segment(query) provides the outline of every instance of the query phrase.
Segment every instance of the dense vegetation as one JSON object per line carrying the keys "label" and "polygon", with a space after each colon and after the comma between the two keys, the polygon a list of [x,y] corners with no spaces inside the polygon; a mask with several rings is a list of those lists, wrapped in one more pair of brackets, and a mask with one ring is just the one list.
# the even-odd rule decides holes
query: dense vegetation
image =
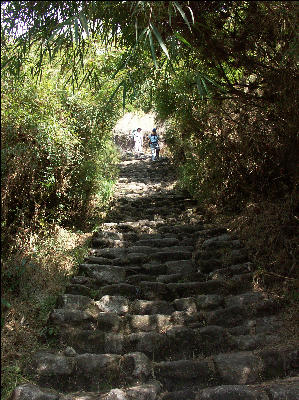
{"label": "dense vegetation", "polygon": [[[36,250],[40,241],[45,243],[61,229],[70,234],[89,227],[97,209],[102,211],[109,200],[116,175],[117,156],[111,136],[113,125],[122,111],[131,104],[132,109],[153,110],[166,127],[165,138],[174,162],[178,166],[182,186],[211,211],[241,213],[232,224],[232,228],[244,235],[264,275],[275,276],[293,290],[297,252],[296,241],[296,186],[298,178],[298,88],[296,18],[296,2],[274,1],[154,1],[44,1],[2,1],[1,51],[2,73],[2,151],[2,245],[4,252],[3,275],[3,304],[6,309],[16,299],[32,299],[34,288],[28,291],[33,258],[42,264],[43,251]],[[71,272],[61,268],[62,281]],[[40,281],[45,280],[46,272],[41,267]],[[35,282],[43,291],[46,285]]]}

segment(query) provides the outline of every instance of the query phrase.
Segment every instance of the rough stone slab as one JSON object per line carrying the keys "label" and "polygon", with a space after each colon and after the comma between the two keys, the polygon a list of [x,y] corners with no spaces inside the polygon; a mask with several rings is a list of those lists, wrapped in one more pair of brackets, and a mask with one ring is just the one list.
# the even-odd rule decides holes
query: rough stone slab
{"label": "rough stone slab", "polygon": [[91,288],[84,285],[76,284],[69,284],[71,285],[67,285],[66,288],[65,293],[68,294],[79,295],[86,296],[90,297],[91,292]]}
{"label": "rough stone slab", "polygon": [[86,296],[78,295],[65,294],[59,296],[57,302],[58,307],[61,308],[71,309],[84,310],[94,303],[92,299],[90,297]]}
{"label": "rough stone slab", "polygon": [[292,378],[281,381],[276,382],[262,387],[268,395],[271,400],[298,400],[299,398],[299,380],[297,376],[296,378]]}
{"label": "rough stone slab", "polygon": [[191,259],[192,255],[192,252],[188,251],[160,251],[152,255],[152,258],[156,260],[158,260],[162,262],[171,261],[183,260],[187,260]]}
{"label": "rough stone slab", "polygon": [[122,240],[113,239],[105,238],[93,238],[92,241],[92,246],[95,248],[103,248],[112,247],[110,248],[119,247],[123,247],[124,245],[124,241]]}
{"label": "rough stone slab", "polygon": [[213,309],[221,307],[224,303],[224,296],[219,295],[215,294],[216,295],[204,295],[196,296],[195,299],[197,306],[200,310],[213,310]]}
{"label": "rough stone slab", "polygon": [[97,329],[107,332],[114,332],[116,333],[120,331],[123,327],[123,320],[120,316],[115,313],[111,312],[100,312],[97,317],[96,321]]}
{"label": "rough stone slab", "polygon": [[227,291],[227,285],[225,281],[217,280],[212,280],[214,281],[200,282],[174,283],[167,284],[167,286],[172,292],[176,297],[187,297],[191,295],[207,294],[222,293]]}
{"label": "rough stone slab", "polygon": [[260,382],[262,374],[264,370],[264,364],[261,359],[250,352],[237,352],[239,353],[223,354],[219,354],[213,357],[219,375],[223,383],[236,385],[243,384],[248,384]]}
{"label": "rough stone slab", "polygon": [[152,363],[146,355],[140,352],[133,352],[124,355],[121,359],[120,366],[120,370],[125,372],[123,373],[128,377],[131,382],[136,379],[143,380],[147,379],[152,373]]}
{"label": "rough stone slab", "polygon": [[152,314],[162,314],[171,315],[175,310],[172,304],[166,301],[161,301],[163,300],[158,301],[140,300],[136,300],[130,304],[130,313],[133,314],[149,315]]}
{"label": "rough stone slab", "polygon": [[148,261],[150,257],[150,255],[142,253],[131,253],[122,256],[118,258],[116,258],[112,261],[112,265],[117,265],[121,266],[132,265],[137,264],[135,265],[140,265]]}
{"label": "rough stone slab", "polygon": [[106,230],[102,230],[102,231],[95,232],[93,236],[95,237],[93,238],[105,238],[110,239],[121,240],[123,239],[123,235],[120,233],[115,232]]}
{"label": "rough stone slab", "polygon": [[125,389],[113,389],[107,394],[99,400],[158,400],[158,395],[161,390],[161,386],[159,382],[155,382],[153,383],[145,384],[132,387]]}
{"label": "rough stone slab", "polygon": [[222,235],[212,237],[208,239],[204,240],[203,244],[202,242],[202,247],[218,247],[219,245],[221,246],[224,242],[224,246],[225,245],[233,240],[231,235],[227,233],[223,233]]}
{"label": "rough stone slab", "polygon": [[265,366],[264,371],[264,376],[266,379],[270,379],[287,376],[299,373],[299,352],[298,348],[281,348],[279,349],[267,350],[262,350],[257,353],[260,358],[263,362]]}
{"label": "rough stone slab", "polygon": [[163,380],[165,381],[169,380],[174,381],[178,380],[189,381],[195,378],[199,379],[202,381],[206,381],[214,375],[213,363],[203,359],[204,360],[187,360],[169,361],[165,361],[158,363],[154,363],[154,369],[155,375],[159,380]]}
{"label": "rough stone slab", "polygon": [[222,278],[227,278],[231,277],[235,275],[239,275],[245,273],[253,272],[254,268],[252,263],[250,262],[245,262],[247,263],[237,264],[231,265],[231,266],[216,270],[209,275],[211,279],[215,278],[216,274]]}
{"label": "rough stone slab", "polygon": [[195,300],[193,297],[190,297],[186,298],[174,299],[173,304],[176,310],[179,311],[183,311],[191,313],[197,313],[197,308]]}
{"label": "rough stone slab", "polygon": [[35,368],[36,373],[40,376],[45,376],[49,377],[54,376],[70,376],[73,372],[75,368],[75,363],[74,358],[67,357],[62,355],[53,354],[42,351],[34,354],[33,359],[33,364]]}
{"label": "rough stone slab", "polygon": [[147,254],[145,255],[151,254],[155,252],[156,252],[155,248],[151,247],[147,245],[133,245],[135,246],[131,246],[126,249],[130,255],[130,253],[135,253],[137,254],[140,253]]}
{"label": "rough stone slab", "polygon": [[165,233],[169,232],[172,233],[194,233],[201,232],[203,228],[203,226],[202,224],[192,225],[188,225],[179,224],[170,226],[165,225],[158,228],[160,232]]}
{"label": "rough stone slab", "polygon": [[263,294],[259,292],[255,292],[251,291],[251,292],[244,293],[237,295],[231,296],[227,296],[225,299],[225,303],[226,307],[238,306],[241,307],[250,307],[259,305],[264,303],[265,299]]}
{"label": "rough stone slab", "polygon": [[175,238],[147,238],[149,239],[140,240],[135,243],[135,246],[149,246],[154,248],[158,248],[172,246],[178,245],[180,243],[179,239]]}
{"label": "rough stone slab", "polygon": [[251,334],[270,333],[275,332],[280,326],[280,322],[275,315],[270,315],[272,316],[267,316],[259,318],[246,320],[241,325],[229,328],[229,332],[233,335],[247,335]]}
{"label": "rough stone slab", "polygon": [[118,284],[114,284],[108,285],[101,287],[100,291],[102,296],[107,295],[114,296],[121,295],[119,296],[124,296],[130,298],[136,298],[137,294],[137,291],[135,286],[124,283],[120,283]]}
{"label": "rough stone slab", "polygon": [[181,260],[177,261],[169,261],[165,263],[166,267],[166,270],[168,274],[184,273],[184,274],[189,273],[196,271],[196,266],[194,265],[193,264],[191,260]]}
{"label": "rough stone slab", "polygon": [[198,328],[198,330],[200,341],[200,347],[202,352],[207,355],[219,353],[231,350],[235,348],[237,349],[232,339],[232,338],[224,327],[210,325],[208,326]]}
{"label": "rough stone slab", "polygon": [[15,389],[11,395],[10,400],[60,400],[60,396],[59,394],[49,390],[40,388],[36,385],[32,384],[24,384],[19,386]]}
{"label": "rough stone slab", "polygon": [[92,264],[107,265],[112,265],[112,260],[102,257],[93,256],[89,256],[85,258],[84,257],[84,261],[88,264]]}
{"label": "rough stone slab", "polygon": [[163,283],[175,283],[180,280],[184,278],[185,276],[184,274],[180,273],[178,274],[168,274],[160,275],[157,277],[157,281]]}
{"label": "rough stone slab", "polygon": [[91,278],[92,277],[82,276],[78,275],[71,278],[70,283],[74,285],[82,285],[87,287],[96,289],[98,288],[98,284],[97,284],[95,279]]}
{"label": "rough stone slab", "polygon": [[142,266],[144,270],[148,273],[152,275],[155,275],[166,274],[167,270],[167,269],[166,265],[159,263],[156,262],[152,263],[147,263]]}
{"label": "rough stone slab", "polygon": [[253,388],[241,385],[227,385],[221,386],[211,388],[207,388],[202,390],[195,395],[195,400],[269,400],[268,396],[264,393],[258,390],[253,389]]}
{"label": "rough stone slab", "polygon": [[195,396],[196,394],[193,390],[188,389],[177,391],[175,391],[161,394],[161,400],[195,400]]}
{"label": "rough stone slab", "polygon": [[104,265],[92,264],[81,264],[80,267],[83,271],[87,273],[89,277],[96,279],[97,282],[102,283],[118,283],[124,281],[126,276],[126,272],[124,268],[119,267],[115,266]]}
{"label": "rough stone slab", "polygon": [[270,335],[262,334],[258,334],[256,335],[243,335],[235,337],[232,340],[236,347],[240,350],[248,351],[251,350],[255,350],[264,346],[269,345],[274,345],[279,342],[279,337],[274,334]]}
{"label": "rough stone slab", "polygon": [[141,331],[154,331],[152,330],[161,331],[166,331],[172,324],[171,322],[172,316],[168,315],[157,314],[153,315],[132,315],[127,317],[130,327],[132,332]]}
{"label": "rough stone slab", "polygon": [[231,327],[242,324],[245,319],[249,317],[247,308],[237,306],[229,307],[212,311],[202,311],[201,314],[202,319],[204,319],[208,325],[218,325],[226,327]]}
{"label": "rough stone slab", "polygon": [[171,320],[172,324],[175,325],[189,325],[195,323],[199,321],[199,317],[198,313],[182,311],[174,311],[176,312],[172,313]]}
{"label": "rough stone slab", "polygon": [[129,309],[129,300],[126,298],[122,296],[118,296],[104,295],[100,300],[95,302],[96,306],[98,307],[100,311],[104,312],[108,312],[115,313],[121,315],[123,315],[127,313]]}
{"label": "rough stone slab", "polygon": [[142,294],[143,298],[147,299],[148,300],[154,300],[167,299],[169,296],[169,290],[166,284],[159,282],[141,281],[139,285],[138,285]]}
{"label": "rough stone slab", "polygon": [[113,371],[119,370],[119,362],[122,356],[113,354],[80,354],[75,357],[75,361],[77,369],[77,374],[88,376],[95,378],[95,374],[99,377],[104,375],[107,376]]}
{"label": "rough stone slab", "polygon": [[111,259],[118,258],[123,256],[126,254],[126,250],[122,248],[105,248],[101,249],[95,250],[93,255],[97,257],[101,257]]}
{"label": "rough stone slab", "polygon": [[80,310],[64,309],[54,309],[51,313],[49,318],[52,323],[59,325],[70,324],[75,323],[73,324],[78,324],[86,322],[91,321],[94,319],[91,314],[85,311]]}
{"label": "rough stone slab", "polygon": [[155,277],[151,275],[141,274],[135,274],[137,275],[132,275],[128,277],[127,276],[126,283],[134,285],[138,285],[141,281],[151,281],[155,280]]}

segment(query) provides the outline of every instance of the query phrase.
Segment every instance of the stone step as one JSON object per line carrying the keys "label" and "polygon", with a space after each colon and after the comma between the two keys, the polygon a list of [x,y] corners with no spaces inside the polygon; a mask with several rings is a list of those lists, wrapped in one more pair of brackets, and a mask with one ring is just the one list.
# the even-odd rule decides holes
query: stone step
{"label": "stone step", "polygon": [[[273,314],[282,306],[279,302],[275,302],[266,298],[261,294],[254,292],[247,292],[242,294],[234,296],[226,296],[217,294],[205,295],[196,295],[189,297],[184,297],[177,298],[172,301],[161,301],[144,300],[138,299],[130,302],[127,297],[109,295],[105,295],[97,301],[87,296],[67,294],[59,296],[57,303],[58,308],[69,310],[77,310],[84,311],[89,310],[94,314],[96,311],[101,312],[111,312],[123,314],[126,309],[126,313],[146,315],[144,314],[165,314],[169,315],[176,311],[180,311],[196,313],[200,313],[202,320],[206,322],[209,319],[215,319],[215,316],[219,316],[218,320],[220,321],[224,318],[222,312],[226,312],[226,318],[230,313],[234,316],[236,307],[243,316],[257,316],[263,314]],[[165,312],[165,309],[170,311]]]}
{"label": "stone step", "polygon": [[[109,353],[122,354],[134,351],[144,352],[150,359],[162,361],[163,360],[191,359],[195,356],[216,354],[220,352],[225,352],[249,350],[255,350],[267,345],[278,345],[280,341],[279,336],[272,333],[262,333],[254,335],[247,335],[235,336],[231,335],[227,329],[219,326],[207,326],[195,327],[180,325],[169,325],[169,319],[163,315],[151,317],[149,316],[129,316],[123,321],[131,323],[128,327],[128,333],[118,333],[121,318],[114,314],[103,314],[100,329],[88,329],[65,326],[61,329],[61,334],[63,341],[80,353]],[[153,328],[157,330],[147,330]],[[178,314],[178,320],[181,318]]]}
{"label": "stone step", "polygon": [[189,282],[165,283],[154,281],[141,281],[133,285],[126,283],[115,283],[103,286],[100,283],[97,287],[96,279],[88,278],[84,284],[69,284],[66,288],[65,293],[68,294],[81,295],[100,298],[105,295],[118,296],[116,295],[124,296],[131,300],[139,299],[150,300],[162,300],[171,301],[180,297],[189,297],[195,295],[200,295],[216,294],[227,295],[231,292],[236,293],[247,291],[251,289],[251,281],[249,280],[241,285],[239,281],[233,282],[228,282],[224,280],[214,280],[202,282]]}
{"label": "stone step", "polygon": [[95,354],[91,353],[77,354],[73,348],[67,348],[64,353],[59,354],[55,354],[43,351],[35,354],[32,361],[36,382],[42,386],[48,386],[64,392],[79,390],[97,391],[105,389],[108,385],[114,387],[131,384],[144,383],[151,378],[152,363],[143,353],[137,352],[122,355],[114,354]]}
{"label": "stone step", "polygon": [[207,387],[198,391],[187,389],[179,391],[165,392],[161,394],[160,400],[230,400],[234,399],[241,400],[297,400],[299,397],[299,377],[294,377],[292,378],[280,379],[273,381],[262,383],[264,384],[248,385],[239,384],[237,385],[224,385],[211,387]]}
{"label": "stone step", "polygon": [[208,335],[210,340],[205,341],[205,347],[201,352],[206,354],[213,353],[219,349],[223,350],[253,350],[265,345],[279,343],[279,337],[271,332],[243,335],[231,335],[229,331],[220,326],[213,325],[205,326],[198,313],[182,311],[175,311],[169,315],[169,314],[136,315],[128,314],[121,316],[112,312],[98,312],[63,309],[54,309],[50,316],[50,322],[60,327],[62,331],[71,329],[72,327],[87,330],[96,330],[106,333],[120,333],[124,335],[129,335],[133,333],[148,332],[166,333],[169,330],[178,326],[184,326],[195,330],[201,334],[201,339],[200,348],[202,348],[204,338]]}
{"label": "stone step", "polygon": [[[211,357],[189,360],[165,361],[154,363],[154,372],[155,378],[159,380],[167,391],[178,391],[187,387],[196,389],[197,390],[207,386],[224,385],[247,385],[260,383],[266,380],[280,378],[294,374],[298,374],[298,357],[299,353],[298,348],[284,348],[280,349],[236,352],[228,353],[220,353]],[[243,397],[231,397],[241,399]],[[224,397],[216,397],[220,399]]]}
{"label": "stone step", "polygon": [[45,389],[33,384],[24,384],[17,387],[12,394],[14,400],[89,400],[158,400],[161,389],[161,384],[157,381],[152,380],[144,384],[139,384],[123,388],[117,388],[109,390],[111,386],[109,379],[107,382],[100,382],[96,391],[90,391],[86,392],[81,390],[78,392],[74,392],[66,394],[59,393],[58,391]]}

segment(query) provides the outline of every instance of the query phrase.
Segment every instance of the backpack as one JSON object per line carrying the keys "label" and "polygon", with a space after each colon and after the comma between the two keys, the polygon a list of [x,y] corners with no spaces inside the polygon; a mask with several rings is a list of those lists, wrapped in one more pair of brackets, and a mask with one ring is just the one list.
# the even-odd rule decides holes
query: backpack
{"label": "backpack", "polygon": [[158,136],[156,135],[150,135],[149,142],[150,140],[150,144],[157,144],[158,142]]}

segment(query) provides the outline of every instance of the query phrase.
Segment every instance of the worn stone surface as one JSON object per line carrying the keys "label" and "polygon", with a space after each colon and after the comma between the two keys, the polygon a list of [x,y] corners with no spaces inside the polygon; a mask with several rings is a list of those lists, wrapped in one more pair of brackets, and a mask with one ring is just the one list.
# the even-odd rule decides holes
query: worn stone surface
{"label": "worn stone surface", "polygon": [[298,398],[298,348],[293,337],[291,345],[286,345],[288,339],[280,336],[281,321],[277,314],[283,304],[257,291],[253,284],[254,265],[248,260],[248,255],[241,241],[225,228],[206,222],[196,202],[175,190],[175,172],[165,158],[152,164],[145,154],[140,159],[127,153],[120,164],[120,177],[107,219],[93,235],[91,249],[80,266],[78,275],[71,278],[64,294],[60,295],[54,310],[50,314],[49,323],[59,332],[61,340],[59,351],[38,352],[33,357],[31,375],[34,382],[40,385],[21,385],[12,393],[12,400],[234,400],[294,400]]}
{"label": "worn stone surface", "polygon": [[240,353],[222,354],[213,357],[217,369],[220,376],[223,382],[227,384],[248,384],[258,382],[260,379],[260,377],[264,370],[264,363],[256,356],[252,353],[248,352],[238,352]]}

